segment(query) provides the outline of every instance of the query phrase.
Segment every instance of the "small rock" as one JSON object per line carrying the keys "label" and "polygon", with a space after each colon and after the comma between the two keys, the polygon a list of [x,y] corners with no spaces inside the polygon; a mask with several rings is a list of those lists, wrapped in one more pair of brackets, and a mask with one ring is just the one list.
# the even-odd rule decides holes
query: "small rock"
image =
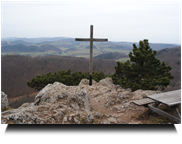
{"label": "small rock", "polygon": [[139,121],[135,122],[136,121],[132,121],[128,123],[131,124],[141,124],[143,123]]}
{"label": "small rock", "polygon": [[88,123],[92,123],[94,119],[94,115],[93,114],[89,114],[87,117],[87,119]]}
{"label": "small rock", "polygon": [[111,123],[117,123],[117,122],[116,118],[110,117],[109,119],[108,117],[108,121]]}
{"label": "small rock", "polygon": [[131,90],[132,89],[128,88],[125,90],[131,92]]}

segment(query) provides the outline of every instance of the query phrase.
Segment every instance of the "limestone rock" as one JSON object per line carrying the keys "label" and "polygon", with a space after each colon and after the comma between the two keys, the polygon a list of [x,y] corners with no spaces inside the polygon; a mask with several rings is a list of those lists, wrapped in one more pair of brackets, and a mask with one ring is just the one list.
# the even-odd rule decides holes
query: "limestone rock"
{"label": "limestone rock", "polygon": [[107,77],[107,78],[100,80],[99,83],[100,84],[104,86],[106,86],[110,88],[116,88],[116,85],[113,84],[112,78]]}
{"label": "limestone rock", "polygon": [[1,111],[6,109],[9,104],[8,101],[7,95],[3,92],[1,90]]}
{"label": "limestone rock", "polygon": [[144,90],[140,90],[142,89],[138,90],[137,90],[133,92],[133,98],[131,99],[135,100],[139,100],[145,98],[146,98],[147,95],[151,95],[161,93],[160,91]]}
{"label": "limestone rock", "polygon": [[86,91],[87,90],[82,89],[74,95],[74,97],[78,103],[79,104],[85,108],[86,110],[90,111],[90,98]]}
{"label": "limestone rock", "polygon": [[[37,95],[33,103],[25,103],[20,107],[16,109],[8,110],[1,113],[1,124],[7,123],[20,124],[127,124],[120,118],[128,112],[135,113],[142,113],[146,110],[143,106],[138,106],[132,103],[133,100],[141,99],[149,95],[160,93],[159,91],[150,91],[138,90],[132,93],[130,89],[123,89],[121,86],[113,84],[112,79],[110,78],[106,78],[101,80],[97,83],[96,81],[92,80],[92,86],[89,86],[89,80],[85,79],[81,80],[78,86],[67,86],[61,83],[57,82],[50,84],[43,88]],[[137,123],[132,121],[129,123]],[[116,118],[115,115],[120,115]]]}
{"label": "limestone rock", "polygon": [[1,113],[2,117],[1,123],[8,123],[8,121],[13,121],[14,124],[55,124],[59,123],[64,124],[79,124],[84,123],[88,124],[94,122],[94,120],[99,122],[100,114],[96,113],[90,111],[90,97],[87,92],[86,88],[82,89],[78,86],[67,86],[61,83],[56,82],[52,84],[49,84],[39,92],[35,98],[35,99],[34,103],[25,103],[20,107],[16,109],[9,110]]}
{"label": "limestone rock", "polygon": [[[88,86],[89,84],[89,80],[85,79],[82,79],[79,84],[79,88],[80,86],[81,88],[85,86]],[[92,85],[95,85],[97,82],[96,81],[92,79]]]}

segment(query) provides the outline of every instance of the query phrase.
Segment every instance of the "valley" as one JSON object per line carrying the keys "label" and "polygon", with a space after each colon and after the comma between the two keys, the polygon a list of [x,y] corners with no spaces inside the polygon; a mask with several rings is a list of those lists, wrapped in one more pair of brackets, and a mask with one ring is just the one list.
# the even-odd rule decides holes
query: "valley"
{"label": "valley", "polygon": [[[1,90],[7,94],[10,101],[10,106],[15,107],[20,106],[22,102],[29,101],[33,101],[33,93],[37,92],[37,91],[27,86],[26,82],[39,75],[45,74],[49,72],[53,73],[58,71],[71,69],[72,72],[80,71],[85,72],[89,72],[89,42],[77,42],[72,38],[62,38],[50,38],[28,39],[2,39],[1,48]],[[128,54],[133,49],[131,42],[116,42],[100,43],[95,42],[93,52],[93,71],[98,72],[103,71],[107,75],[114,74],[117,61],[124,62],[129,59]],[[170,44],[158,44],[148,43],[153,49],[158,51],[156,57],[160,60],[165,62],[173,68],[171,72],[174,77],[169,86],[164,90],[167,91],[175,90],[181,88],[181,46]],[[21,44],[21,47],[16,46]],[[20,48],[25,48],[23,50]]]}
{"label": "valley", "polygon": [[[89,58],[89,42],[79,42],[74,40],[76,39],[72,38],[60,37],[57,37],[53,38],[7,38],[2,39],[1,44],[1,54],[4,55],[18,55],[33,56],[33,57],[37,56],[54,55],[67,56],[80,57]],[[96,55],[104,54],[110,52],[118,52],[128,54],[133,48],[133,43],[136,43],[137,47],[138,46],[138,42],[118,42],[109,41],[107,42],[94,42],[93,47],[93,57],[98,56]],[[151,48],[154,50],[160,50],[165,48],[169,48],[178,46],[180,45],[170,44],[154,43],[150,43]]]}

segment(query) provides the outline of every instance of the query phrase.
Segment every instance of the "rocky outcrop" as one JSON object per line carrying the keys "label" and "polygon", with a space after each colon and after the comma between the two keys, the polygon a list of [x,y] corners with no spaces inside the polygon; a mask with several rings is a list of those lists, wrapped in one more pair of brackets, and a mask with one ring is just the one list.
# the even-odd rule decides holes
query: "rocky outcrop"
{"label": "rocky outcrop", "polygon": [[8,101],[7,95],[3,92],[1,90],[1,111],[5,110],[9,104]]}
{"label": "rocky outcrop", "polygon": [[[27,124],[126,124],[127,122],[123,121],[120,115],[130,112],[139,112],[141,113],[145,111],[145,107],[140,107],[133,104],[132,101],[137,99],[141,99],[147,95],[158,93],[160,92],[155,91],[146,91],[140,90],[133,92],[129,89],[124,89],[118,85],[114,85],[111,78],[107,78],[98,82],[92,81],[92,86],[89,86],[89,81],[85,79],[82,80],[78,86],[67,86],[61,83],[57,82],[48,85],[37,94],[33,103],[25,103],[20,107],[16,109],[8,110],[1,113],[1,123]],[[138,124],[141,122],[135,122],[131,121],[130,123]]]}
{"label": "rocky outcrop", "polygon": [[[9,123],[10,121],[15,124],[59,124],[57,123],[66,124],[89,124],[98,123],[102,124],[106,123],[104,121],[108,121],[107,123],[125,123],[113,117],[100,114],[92,110],[91,111],[90,101],[90,97],[87,91],[88,87],[87,83],[84,83],[88,80],[82,80],[79,85],[80,86],[67,86],[61,83],[57,82],[53,84],[49,84],[36,95],[34,103],[26,103],[17,109],[9,110],[2,112],[2,119],[1,123]],[[111,119],[115,119],[115,121],[113,120]]]}

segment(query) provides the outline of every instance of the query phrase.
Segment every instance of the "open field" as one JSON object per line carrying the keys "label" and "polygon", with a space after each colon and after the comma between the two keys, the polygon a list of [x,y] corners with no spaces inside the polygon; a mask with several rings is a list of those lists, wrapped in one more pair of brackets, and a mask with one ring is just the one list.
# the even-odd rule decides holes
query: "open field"
{"label": "open field", "polygon": [[115,61],[123,62],[123,63],[130,59],[131,58],[122,58]]}

